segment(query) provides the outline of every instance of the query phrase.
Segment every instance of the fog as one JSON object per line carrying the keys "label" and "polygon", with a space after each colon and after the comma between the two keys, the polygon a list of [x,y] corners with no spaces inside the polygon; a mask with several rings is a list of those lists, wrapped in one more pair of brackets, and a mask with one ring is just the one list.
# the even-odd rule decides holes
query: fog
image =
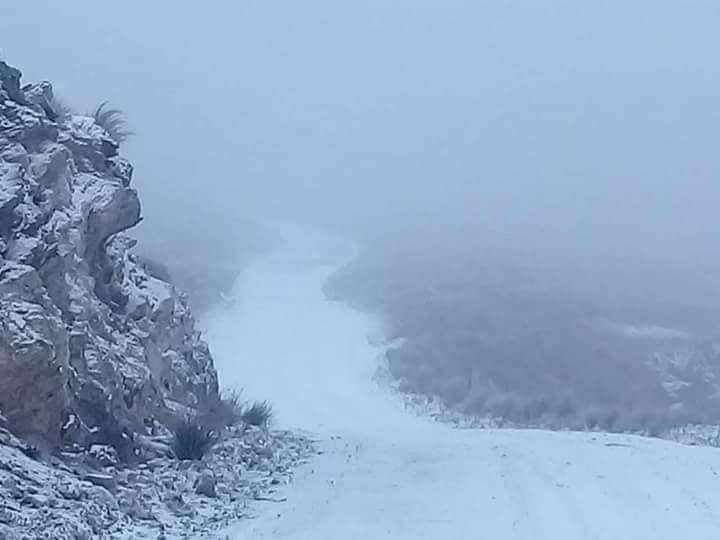
{"label": "fog", "polygon": [[112,4],[80,0],[71,2],[16,2],[4,10],[0,22],[1,54],[24,71],[26,80],[49,79],[64,99],[83,111],[106,99],[123,108],[137,134],[123,148],[136,166],[135,182],[144,200],[146,228],[194,217],[203,228],[217,228],[234,215],[308,222],[340,229],[354,236],[396,235],[405,237],[437,231],[439,243],[482,237],[546,260],[622,260],[672,268],[675,287],[690,285],[689,272],[717,270],[720,192],[717,144],[720,121],[720,5],[713,1],[528,1],[520,2],[400,0],[275,2],[262,1],[186,3],[128,1]]}

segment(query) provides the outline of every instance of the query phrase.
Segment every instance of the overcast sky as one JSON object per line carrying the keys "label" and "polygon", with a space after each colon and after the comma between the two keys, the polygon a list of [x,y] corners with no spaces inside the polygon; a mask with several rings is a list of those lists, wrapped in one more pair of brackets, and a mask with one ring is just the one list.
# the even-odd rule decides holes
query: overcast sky
{"label": "overcast sky", "polygon": [[50,79],[60,95],[83,111],[106,98],[125,109],[138,135],[125,147],[134,164],[148,223],[197,208],[203,216],[234,212],[357,225],[458,221],[513,234],[527,242],[552,238],[570,251],[584,243],[598,244],[598,249],[678,253],[707,261],[717,258],[720,198],[720,2],[683,0],[596,1],[560,0],[493,1],[365,0],[359,2],[242,0],[187,2],[125,0],[112,3],[85,0],[8,2],[0,18],[0,51],[8,61],[24,70],[26,80]]}

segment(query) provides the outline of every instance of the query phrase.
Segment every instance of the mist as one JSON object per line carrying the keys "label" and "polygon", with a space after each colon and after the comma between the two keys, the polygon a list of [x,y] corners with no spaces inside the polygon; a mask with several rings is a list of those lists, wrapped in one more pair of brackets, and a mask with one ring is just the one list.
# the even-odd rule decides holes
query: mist
{"label": "mist", "polygon": [[720,470],[720,8],[719,0],[379,0],[49,1],[6,0],[0,13],[0,464],[0,538],[132,537],[345,538],[642,538],[717,538],[720,509],[716,471]]}
{"label": "mist", "polygon": [[270,3],[255,1],[176,5],[130,1],[112,8],[86,0],[69,3],[41,2],[13,5],[0,20],[2,54],[25,70],[25,80],[51,79],[57,93],[81,111],[107,99],[125,110],[137,135],[124,148],[136,167],[135,182],[143,198],[146,230],[191,220],[203,229],[223,228],[237,216],[303,222],[335,229],[357,238],[433,238],[432,245],[471,242],[473,251],[489,243],[540,263],[650,265],[654,272],[668,272],[671,287],[695,287],[702,275],[704,296],[720,261],[716,239],[720,196],[717,142],[720,122],[719,5],[711,1],[582,3],[563,1],[497,3],[482,1],[368,1],[351,5],[328,1]]}

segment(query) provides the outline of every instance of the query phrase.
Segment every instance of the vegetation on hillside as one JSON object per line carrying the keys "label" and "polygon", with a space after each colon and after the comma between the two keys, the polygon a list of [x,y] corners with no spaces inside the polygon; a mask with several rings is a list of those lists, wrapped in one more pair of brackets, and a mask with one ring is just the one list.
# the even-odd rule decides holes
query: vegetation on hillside
{"label": "vegetation on hillside", "polygon": [[[331,295],[378,314],[389,322],[391,337],[404,337],[404,345],[388,352],[388,367],[402,391],[436,398],[446,406],[471,415],[488,416],[517,425],[655,433],[672,426],[693,423],[717,423],[720,417],[719,389],[706,382],[720,368],[719,355],[710,348],[699,353],[695,343],[676,337],[660,340],[629,337],[610,322],[652,322],[658,324],[690,326],[710,316],[702,309],[660,300],[654,295],[632,298],[627,291],[611,291],[604,282],[621,283],[616,277],[603,281],[599,270],[583,283],[582,271],[550,270],[482,252],[438,247],[434,250],[375,246],[331,279],[326,291]],[[686,367],[680,371],[673,364],[675,357],[684,359]]]}

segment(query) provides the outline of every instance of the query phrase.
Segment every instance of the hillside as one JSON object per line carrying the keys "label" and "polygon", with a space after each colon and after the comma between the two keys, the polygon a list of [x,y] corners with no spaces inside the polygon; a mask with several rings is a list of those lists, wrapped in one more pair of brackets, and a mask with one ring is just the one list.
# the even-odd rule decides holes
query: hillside
{"label": "hillside", "polygon": [[417,243],[421,235],[411,242],[371,243],[358,259],[333,275],[326,289],[329,295],[376,314],[385,320],[390,337],[403,339],[403,345],[389,352],[389,369],[401,391],[431,399],[448,408],[477,418],[486,424],[637,432],[658,435],[688,424],[717,424],[720,420],[720,358],[717,345],[718,310],[712,306],[712,296],[688,295],[688,282],[669,279],[670,269],[658,265],[647,269],[595,261],[585,267],[563,261],[552,266],[536,264],[531,257],[514,257],[468,238],[465,246]]}

